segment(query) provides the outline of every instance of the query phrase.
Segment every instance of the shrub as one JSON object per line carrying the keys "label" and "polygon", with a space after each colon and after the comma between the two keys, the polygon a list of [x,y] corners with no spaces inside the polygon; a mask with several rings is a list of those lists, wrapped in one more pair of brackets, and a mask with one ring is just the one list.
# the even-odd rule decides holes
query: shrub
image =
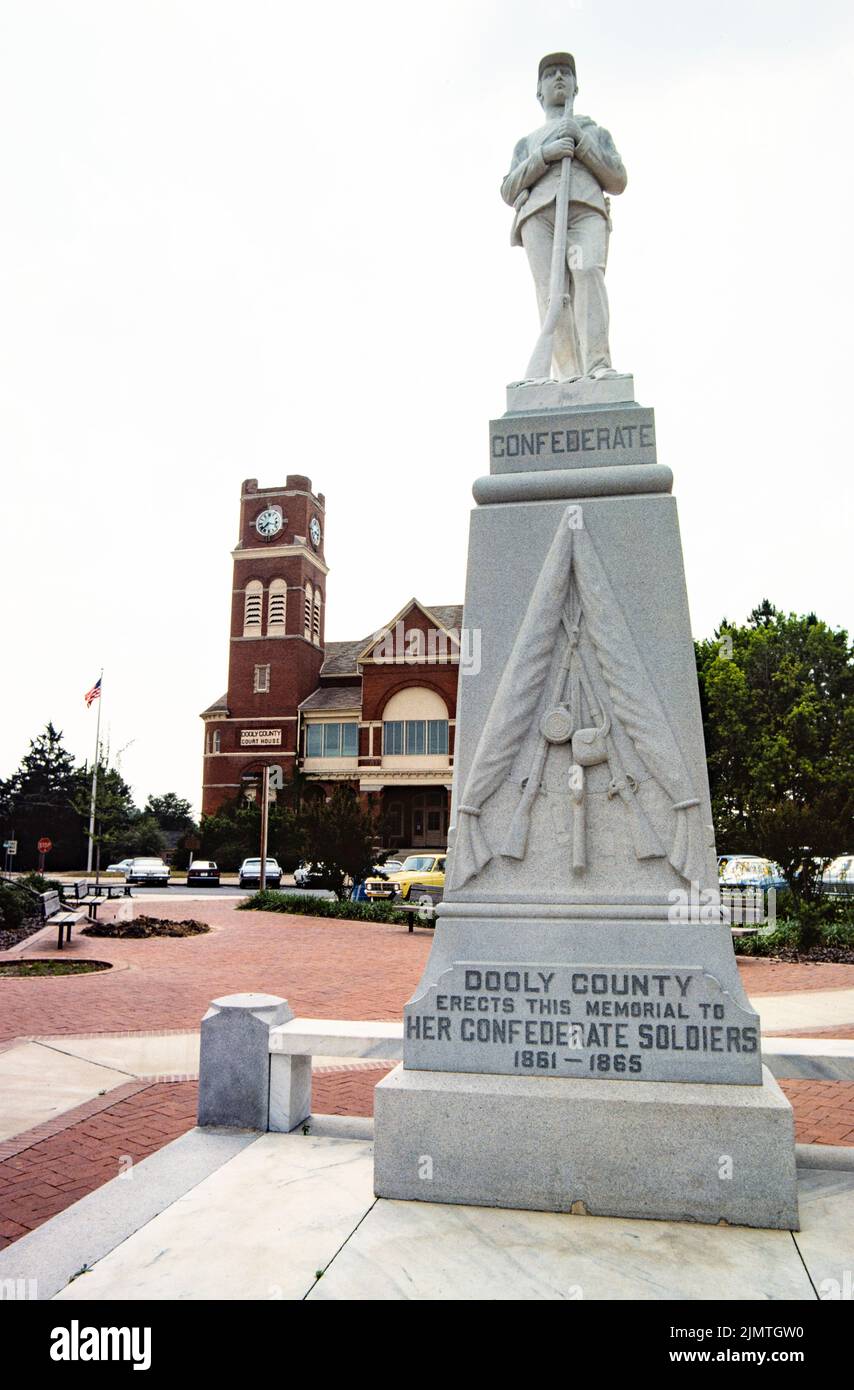
{"label": "shrub", "polygon": [[37,872],[33,871],[22,876],[18,882],[26,886],[35,893],[39,894],[50,891],[60,892],[64,885],[58,880],[49,879]]}
{"label": "shrub", "polygon": [[0,925],[9,928],[16,928],[20,926],[26,917],[34,915],[37,910],[37,901],[31,894],[17,884],[1,883],[0,888]]}
{"label": "shrub", "polygon": [[786,951],[804,954],[814,948],[833,948],[841,950],[854,950],[854,923],[842,921],[826,923],[817,922],[804,915],[799,919],[786,919],[777,922],[775,930],[769,933],[758,933],[754,935],[734,937],[733,942],[736,954],[757,957],[774,956]]}
{"label": "shrub", "polygon": [[339,901],[317,898],[307,898],[303,895],[283,893],[273,890],[256,893],[239,905],[237,910],[256,910],[317,917],[378,922],[400,925],[408,923],[410,915],[397,909],[388,901],[369,902]]}

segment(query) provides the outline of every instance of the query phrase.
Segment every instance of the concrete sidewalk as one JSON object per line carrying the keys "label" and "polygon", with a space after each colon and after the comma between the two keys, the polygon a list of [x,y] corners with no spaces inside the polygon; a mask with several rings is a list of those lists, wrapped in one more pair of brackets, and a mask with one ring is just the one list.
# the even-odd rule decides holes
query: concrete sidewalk
{"label": "concrete sidewalk", "polygon": [[[24,1040],[0,1051],[0,1145],[134,1080],[156,1082],[193,1080],[198,1078],[200,1035],[198,1031],[154,1033],[94,1034],[76,1037],[63,1035]],[[343,1070],[375,1070],[377,1059],[361,1061],[346,1057],[319,1056],[313,1059],[312,1070],[321,1073]]]}
{"label": "concrete sidewalk", "polygon": [[800,1233],[376,1200],[373,1196],[371,1122],[313,1117],[308,1136],[194,1130],[135,1167],[133,1181],[114,1180],[0,1253],[0,1279],[24,1280],[31,1296],[72,1300],[185,1299],[466,1300],[621,1299],[814,1300],[842,1291],[854,1248],[854,1171],[839,1165],[799,1170]]}

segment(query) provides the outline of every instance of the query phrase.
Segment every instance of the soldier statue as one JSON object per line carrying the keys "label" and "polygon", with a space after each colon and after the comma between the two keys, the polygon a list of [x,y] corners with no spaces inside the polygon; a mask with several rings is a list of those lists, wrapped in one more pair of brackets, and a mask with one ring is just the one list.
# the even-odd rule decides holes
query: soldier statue
{"label": "soldier statue", "polygon": [[[511,169],[501,185],[502,198],[515,209],[511,242],[525,247],[534,280],[544,332],[553,289],[562,274],[559,305],[555,304],[546,346],[543,375],[549,375],[552,354],[561,380],[615,375],[610,356],[608,299],[604,281],[610,228],[609,194],[619,194],[626,188],[627,174],[609,133],[588,117],[571,114],[577,87],[575,59],[569,53],[552,53],[540,60],[537,93],[547,122],[516,145]],[[559,202],[563,198],[568,204],[561,265],[551,266],[558,223],[558,255],[560,251],[561,223]]]}

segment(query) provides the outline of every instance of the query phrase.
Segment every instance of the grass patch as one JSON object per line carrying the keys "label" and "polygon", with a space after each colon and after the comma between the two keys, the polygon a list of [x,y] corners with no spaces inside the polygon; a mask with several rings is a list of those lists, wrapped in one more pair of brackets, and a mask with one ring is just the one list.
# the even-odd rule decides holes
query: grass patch
{"label": "grass patch", "polygon": [[0,963],[0,977],[24,978],[73,975],[101,972],[111,968],[110,963],[95,961],[24,960],[13,963]]}
{"label": "grass patch", "polygon": [[161,919],[145,915],[141,915],[128,921],[115,921],[94,923],[82,929],[81,935],[103,938],[145,939],[156,937],[187,937],[210,932],[210,926],[192,919],[179,920]]}
{"label": "grass patch", "polygon": [[409,914],[400,911],[387,901],[368,902],[338,901],[284,893],[272,889],[254,894],[239,905],[236,910],[253,910],[324,918],[376,922],[399,925],[409,924]]}

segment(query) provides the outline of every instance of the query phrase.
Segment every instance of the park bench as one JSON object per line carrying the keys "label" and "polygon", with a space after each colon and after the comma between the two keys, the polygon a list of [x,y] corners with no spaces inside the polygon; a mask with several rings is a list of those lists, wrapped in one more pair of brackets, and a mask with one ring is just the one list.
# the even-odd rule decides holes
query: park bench
{"label": "park bench", "polygon": [[311,1077],[312,1057],[319,1056],[352,1059],[376,1058],[381,1061],[400,1061],[403,1055],[403,1022],[334,1020],[326,1019],[295,1018],[269,1030],[269,1129],[278,1132],[290,1132],[308,1117],[311,1107]]}
{"label": "park bench", "polygon": [[412,934],[416,921],[420,926],[435,927],[435,909],[437,904],[442,901],[444,891],[442,887],[420,884],[412,884],[407,902],[398,902],[393,900],[395,908],[409,914],[408,932]]}
{"label": "park bench", "polygon": [[63,949],[63,933],[67,942],[71,941],[71,929],[81,921],[86,919],[86,913],[75,909],[66,911],[59,892],[52,890],[40,894],[42,912],[44,923],[57,926],[58,930],[57,949]]}
{"label": "park bench", "polygon": [[98,907],[106,900],[106,896],[94,890],[84,879],[67,884],[63,884],[61,890],[63,899],[67,902],[72,902],[80,906],[85,906],[90,921],[96,921]]}
{"label": "park bench", "polygon": [[[124,897],[132,897],[131,885],[127,883],[113,883],[101,882],[98,886],[98,891],[109,900]],[[94,887],[90,891],[94,891]]]}
{"label": "park bench", "polygon": [[88,891],[88,886],[85,880],[81,880],[68,883],[64,882],[61,885],[60,890],[63,901],[71,901],[78,902]]}

